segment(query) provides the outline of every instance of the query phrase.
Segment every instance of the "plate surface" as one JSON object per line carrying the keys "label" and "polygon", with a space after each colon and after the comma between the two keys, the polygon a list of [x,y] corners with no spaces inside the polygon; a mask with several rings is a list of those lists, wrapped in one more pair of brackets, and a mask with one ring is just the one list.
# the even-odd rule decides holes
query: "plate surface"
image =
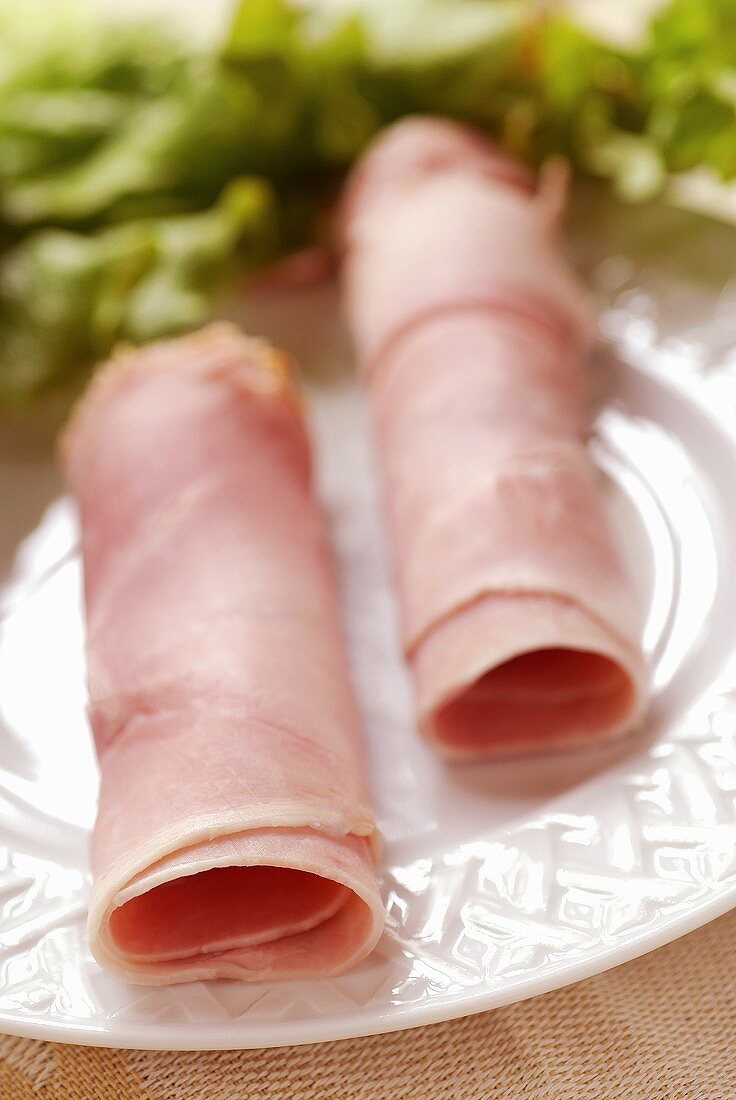
{"label": "plate surface", "polygon": [[[376,806],[386,845],[381,875],[388,916],[386,935],[373,957],[349,975],[329,981],[273,984],[201,983],[159,990],[126,985],[102,972],[91,959],[83,934],[89,883],[86,843],[94,815],[97,772],[84,715],[83,642],[76,522],[71,504],[58,493],[45,447],[2,425],[0,566],[5,576],[0,607],[0,1030],[62,1041],[164,1048],[241,1047],[312,1042],[423,1024],[493,1007],[575,981],[662,944],[736,905],[736,351],[736,305],[725,267],[735,245],[728,230],[689,215],[652,209],[621,213],[595,199],[596,238],[578,233],[579,255],[604,297],[603,327],[613,349],[599,361],[600,401],[591,447],[604,476],[615,521],[648,610],[645,643],[652,662],[652,708],[643,734],[603,750],[475,767],[443,767],[419,742],[412,727],[408,684],[398,650],[394,607],[377,515],[364,411],[354,383],[342,380],[313,391],[314,427],[320,454],[320,484],[336,540],[355,675],[366,721]],[[316,312],[305,298],[285,320],[270,302],[250,304],[249,324],[299,344],[278,326],[296,323],[305,359],[335,356],[334,336],[304,334]],[[585,195],[577,204],[582,226],[589,225]]]}

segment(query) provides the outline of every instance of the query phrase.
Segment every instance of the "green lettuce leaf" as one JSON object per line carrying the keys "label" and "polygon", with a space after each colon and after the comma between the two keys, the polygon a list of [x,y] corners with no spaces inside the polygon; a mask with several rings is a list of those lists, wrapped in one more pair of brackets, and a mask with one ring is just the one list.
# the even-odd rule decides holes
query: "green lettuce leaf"
{"label": "green lettuce leaf", "polygon": [[57,228],[38,229],[5,254],[0,267],[0,403],[17,408],[55,384],[71,381],[94,360],[103,358],[119,340],[143,341],[196,328],[209,318],[215,297],[239,257],[239,268],[257,264],[263,255],[272,253],[276,224],[272,190],[265,181],[249,178],[231,182],[213,207],[201,212],[125,222],[87,235]]}
{"label": "green lettuce leaf", "polygon": [[312,7],[290,0],[240,0],[219,48],[197,48],[148,23],[105,24],[74,0],[0,0],[0,404],[17,406],[77,378],[118,339],[144,340],[198,326],[211,315],[219,287],[232,271],[252,268],[312,240],[347,168],[381,127],[411,112],[444,114],[477,125],[534,166],[554,152],[567,156],[577,171],[607,179],[622,199],[642,202],[665,192],[672,173],[703,166],[727,180],[736,177],[736,5],[733,0],[671,0],[658,10],[642,40],[626,47],[607,42],[559,9],[520,0],[358,0],[349,5]]}

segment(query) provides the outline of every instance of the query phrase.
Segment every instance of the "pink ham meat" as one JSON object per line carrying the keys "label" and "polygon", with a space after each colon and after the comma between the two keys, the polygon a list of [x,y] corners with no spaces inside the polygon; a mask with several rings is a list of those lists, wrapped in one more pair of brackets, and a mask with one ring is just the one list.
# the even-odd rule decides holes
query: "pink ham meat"
{"label": "pink ham meat", "polygon": [[644,703],[645,672],[640,647],[639,608],[606,521],[600,486],[584,445],[586,393],[583,358],[593,328],[586,297],[558,252],[548,196],[535,194],[531,177],[477,134],[442,120],[410,119],[395,125],[369,150],[348,184],[342,216],[344,290],[348,317],[372,406],[402,613],[405,647],[415,683],[420,728],[445,755],[459,758],[557,748],[622,733],[638,723]]}
{"label": "pink ham meat", "polygon": [[93,839],[93,882],[88,936],[99,963],[128,980],[156,985],[218,976],[252,980],[334,976],[363,958],[377,942],[384,922],[373,862],[374,821],[363,778],[359,721],[349,682],[330,553],[310,484],[310,455],[302,417],[281,355],[227,327],[213,327],[193,336],[126,353],[99,374],[74,416],[63,446],[69,479],[81,511],[87,616],[90,713],[101,769],[100,803]]}

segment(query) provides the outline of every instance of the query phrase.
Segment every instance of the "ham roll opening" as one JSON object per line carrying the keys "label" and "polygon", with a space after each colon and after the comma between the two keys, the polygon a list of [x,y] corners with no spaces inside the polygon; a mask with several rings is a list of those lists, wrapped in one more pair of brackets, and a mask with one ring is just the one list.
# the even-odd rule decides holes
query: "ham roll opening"
{"label": "ham roll opening", "polygon": [[350,684],[331,558],[321,515],[311,490],[309,445],[284,358],[261,342],[245,338],[228,326],[214,326],[195,335],[124,353],[97,375],[71,421],[62,450],[81,517],[87,623],[89,710],[101,771],[100,800],[92,847],[93,879],[88,938],[100,964],[130,981],[158,984],[222,977],[252,980],[319,977],[342,972],[369,954],[383,930],[383,913],[374,870],[374,821],[363,775],[360,723]]}
{"label": "ham roll opening", "polygon": [[341,218],[345,306],[372,409],[407,655],[415,683],[419,726],[445,755],[462,758],[556,749],[622,734],[639,723],[645,703],[645,669],[640,644],[640,608],[608,523],[599,479],[584,445],[587,408],[585,355],[593,329],[589,302],[561,255],[550,213],[556,204],[535,191],[531,176],[474,132],[441,119],[408,119],[394,126],[369,150],[348,183]]}

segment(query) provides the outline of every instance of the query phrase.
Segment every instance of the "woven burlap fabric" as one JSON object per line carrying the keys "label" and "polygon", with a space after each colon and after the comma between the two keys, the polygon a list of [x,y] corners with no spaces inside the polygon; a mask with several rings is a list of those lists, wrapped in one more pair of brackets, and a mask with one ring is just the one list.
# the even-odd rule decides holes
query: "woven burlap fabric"
{"label": "woven burlap fabric", "polygon": [[482,1015],[414,1031],[312,1047],[236,1052],[161,1052],[115,1051],[58,1045],[6,1037],[0,1043],[0,1100],[341,1100],[594,1100],[736,1100],[736,912],[643,958],[575,986]]}

